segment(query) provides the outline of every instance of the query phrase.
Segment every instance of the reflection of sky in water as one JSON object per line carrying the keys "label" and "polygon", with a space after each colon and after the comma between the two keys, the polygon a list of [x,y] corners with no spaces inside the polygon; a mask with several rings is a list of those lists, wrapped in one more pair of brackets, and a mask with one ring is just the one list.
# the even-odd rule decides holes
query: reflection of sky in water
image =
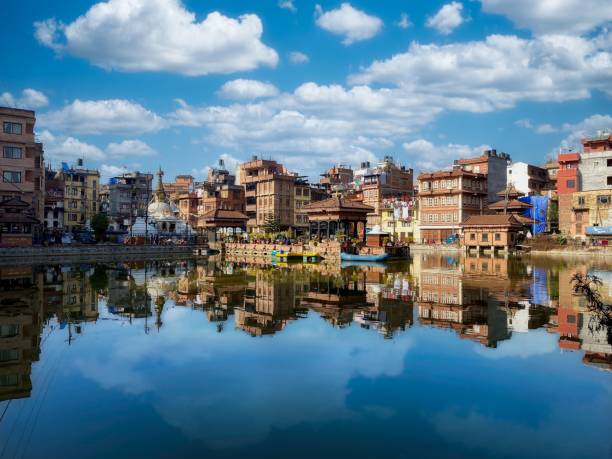
{"label": "reflection of sky in water", "polygon": [[[144,334],[144,319],[129,320],[108,314],[101,300],[99,321],[87,324],[69,347],[65,341],[69,329],[44,329],[41,360],[33,366],[33,394],[28,400],[15,400],[0,426],[0,445],[8,444],[5,457],[19,457],[27,444],[25,457],[65,458],[70,457],[149,457],[335,457],[570,458],[609,457],[612,446],[612,374],[582,363],[582,352],[561,351],[558,334],[543,329],[528,329],[529,315],[517,313],[513,316],[515,331],[491,349],[469,339],[460,339],[456,331],[417,324],[387,340],[373,330],[362,329],[354,322],[348,328],[334,328],[313,311],[273,335],[255,339],[235,327],[232,315],[220,334],[203,311],[177,306],[167,299],[163,312],[163,326],[158,333],[149,317],[150,334]],[[37,419],[27,424],[35,434],[29,438],[27,429],[20,429],[25,420]],[[370,282],[368,290],[376,294],[381,288]],[[153,291],[159,295],[164,289],[158,285]]]}

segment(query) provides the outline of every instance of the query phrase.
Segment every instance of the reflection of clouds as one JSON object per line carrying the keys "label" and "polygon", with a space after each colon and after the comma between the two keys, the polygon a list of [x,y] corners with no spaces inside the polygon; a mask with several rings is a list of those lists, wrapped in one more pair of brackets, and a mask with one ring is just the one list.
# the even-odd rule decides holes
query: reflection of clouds
{"label": "reflection of clouds", "polygon": [[[591,423],[602,426],[610,425],[610,410],[612,406],[609,398],[600,398],[596,411],[591,405],[572,406],[571,410],[572,416],[568,416],[564,404],[560,403],[554,406],[544,422],[532,424],[527,421],[528,414],[524,423],[491,416],[473,411],[462,414],[457,410],[448,410],[432,416],[432,421],[439,433],[447,439],[477,450],[490,453],[490,457],[497,457],[502,449],[505,457],[542,457],[541,452],[546,452],[546,457],[563,458],[607,457],[610,452],[610,442],[608,437],[602,438],[600,429],[584,429],[576,428],[576,419],[589,419]],[[593,419],[594,416],[602,419]]]}
{"label": "reflection of clouds", "polygon": [[[366,333],[357,327],[335,329],[314,314],[293,323],[282,332],[272,337],[254,339],[237,331],[218,335],[203,314],[179,307],[166,310],[162,331],[145,337],[140,334],[114,333],[110,345],[104,347],[88,344],[87,359],[75,362],[80,371],[106,389],[113,388],[129,394],[147,393],[152,395],[153,405],[166,422],[218,449],[258,442],[265,438],[271,430],[285,428],[304,422],[324,422],[358,416],[346,404],[349,380],[358,375],[370,378],[401,375],[405,356],[411,343],[408,333],[392,341],[382,340],[378,335]],[[390,413],[379,412],[381,418]]]}
{"label": "reflection of clouds", "polygon": [[496,348],[487,348],[475,344],[474,349],[476,353],[490,359],[515,358],[527,358],[555,352],[557,348],[558,335],[549,333],[542,329],[537,330],[532,330],[527,333],[514,333],[510,340],[501,341]]}

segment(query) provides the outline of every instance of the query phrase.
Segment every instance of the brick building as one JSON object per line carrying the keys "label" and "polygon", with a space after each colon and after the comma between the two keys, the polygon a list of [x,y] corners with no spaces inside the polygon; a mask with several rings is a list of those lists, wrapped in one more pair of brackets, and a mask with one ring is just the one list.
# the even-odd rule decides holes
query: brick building
{"label": "brick building", "polygon": [[44,217],[44,164],[43,145],[35,141],[34,128],[36,120],[34,111],[14,108],[0,107],[0,120],[2,127],[0,134],[0,201],[16,197],[32,206],[36,218],[42,222]]}
{"label": "brick building", "polygon": [[472,158],[459,159],[454,161],[454,166],[473,173],[485,175],[487,180],[487,202],[492,203],[500,199],[496,193],[506,187],[507,181],[507,167],[511,160],[510,154],[504,153],[499,153],[494,149],[492,150],[485,150],[482,155]]}
{"label": "brick building", "polygon": [[295,182],[297,178],[297,174],[289,172],[284,166],[273,160],[263,160],[254,155],[251,160],[239,165],[240,183],[244,187],[246,202],[246,214],[249,219],[247,225],[249,232],[256,231],[263,231],[266,221],[274,220],[281,228],[286,229],[293,227],[295,220]]}
{"label": "brick building", "polygon": [[451,171],[440,171],[429,173],[423,173],[418,176],[419,187],[420,235],[421,241],[427,243],[441,243],[451,236],[460,234],[461,225],[469,216],[482,214],[486,208],[487,198],[487,176],[483,174],[467,171],[460,168],[456,168]]}
{"label": "brick building", "polygon": [[353,180],[353,171],[350,166],[344,165],[336,165],[331,168],[321,175],[320,184],[328,194],[334,191],[342,191],[348,188]]}

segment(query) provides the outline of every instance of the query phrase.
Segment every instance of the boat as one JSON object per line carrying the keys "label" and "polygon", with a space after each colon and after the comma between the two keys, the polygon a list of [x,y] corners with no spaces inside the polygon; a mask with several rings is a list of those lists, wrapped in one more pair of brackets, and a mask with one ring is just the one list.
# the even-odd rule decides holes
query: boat
{"label": "boat", "polygon": [[389,256],[389,254],[385,253],[373,255],[365,254],[352,254],[341,252],[341,261],[359,261],[374,262],[378,262],[386,260]]}
{"label": "boat", "polygon": [[302,253],[293,253],[281,251],[273,250],[271,253],[272,258],[287,262],[290,261],[302,261],[303,257]]}

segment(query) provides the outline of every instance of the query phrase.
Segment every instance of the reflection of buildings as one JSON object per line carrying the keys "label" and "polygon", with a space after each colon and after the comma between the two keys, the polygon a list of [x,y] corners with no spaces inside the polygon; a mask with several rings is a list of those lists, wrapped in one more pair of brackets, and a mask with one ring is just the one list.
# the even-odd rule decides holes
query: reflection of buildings
{"label": "reflection of buildings", "polygon": [[97,295],[90,282],[89,277],[93,270],[84,270],[77,266],[50,266],[45,268],[43,275],[43,281],[45,312],[47,316],[53,313],[57,314],[58,322],[70,322],[93,321],[98,318],[98,306]]}
{"label": "reflection of buildings", "polygon": [[[110,313],[132,318],[141,318],[151,316],[151,308],[148,293],[146,289],[146,280],[144,283],[138,282],[141,270],[123,269],[109,271],[109,280],[107,302],[107,308]],[[144,274],[147,275],[145,267]]]}
{"label": "reflection of buildings", "polygon": [[601,326],[597,317],[587,309],[584,298],[573,293],[571,277],[577,273],[586,274],[587,272],[602,278],[603,284],[599,289],[602,300],[608,304],[612,302],[612,297],[609,290],[612,286],[608,272],[589,270],[586,265],[573,264],[575,265],[561,270],[559,274],[559,305],[556,318],[556,325],[549,328],[550,332],[559,333],[559,348],[572,351],[581,350],[585,352],[582,360],[585,364],[612,371],[612,333],[607,327]]}
{"label": "reflection of buildings", "polygon": [[42,302],[42,283],[32,267],[24,266],[12,268],[0,268],[0,401],[12,399],[29,397],[32,389],[32,384],[30,379],[32,362],[38,360],[40,352],[40,339],[43,315]]}
{"label": "reflection of buildings", "polygon": [[531,306],[527,301],[527,281],[519,282],[514,278],[525,279],[521,276],[511,276],[514,262],[508,259],[489,257],[467,257],[459,259],[432,255],[420,257],[418,309],[419,322],[423,324],[452,329],[461,337],[479,342],[488,347],[496,347],[498,342],[510,338],[512,330],[521,331],[534,327],[550,314],[541,307]]}
{"label": "reflection of buildings", "polygon": [[254,336],[259,336],[275,333],[282,330],[289,321],[297,319],[303,311],[299,306],[299,297],[303,284],[299,279],[299,275],[291,271],[257,270],[254,281],[249,282],[245,290],[243,306],[235,309],[235,326]]}

